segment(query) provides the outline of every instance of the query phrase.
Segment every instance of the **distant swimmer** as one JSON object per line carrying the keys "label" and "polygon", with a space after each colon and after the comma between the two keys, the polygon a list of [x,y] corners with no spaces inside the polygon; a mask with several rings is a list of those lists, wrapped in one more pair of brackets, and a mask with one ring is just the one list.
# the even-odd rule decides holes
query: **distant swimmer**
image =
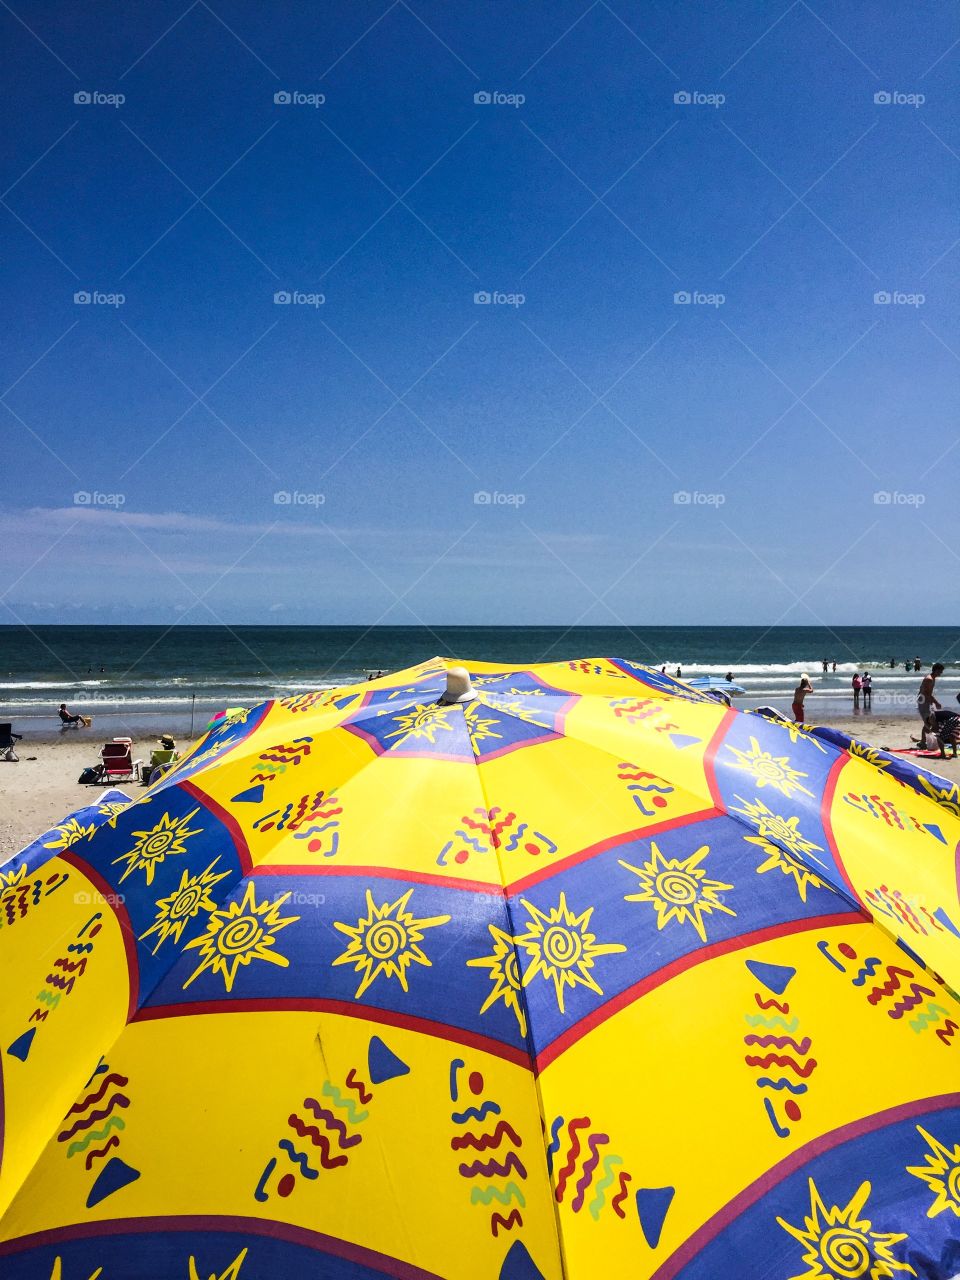
{"label": "distant swimmer", "polygon": [[822,661],[822,670],[824,674],[828,673],[828,661],[825,657]]}
{"label": "distant swimmer", "polygon": [[725,679],[728,683],[734,683],[734,675],[732,671],[728,671],[726,674]]}
{"label": "distant swimmer", "polygon": [[679,665],[676,670],[676,678],[682,678],[682,670]]}
{"label": "distant swimmer", "polygon": [[832,672],[836,674],[837,668],[837,664],[836,660],[832,660]]}
{"label": "distant swimmer", "polygon": [[795,689],[793,697],[793,712],[796,724],[804,722],[804,702],[806,694],[812,691],[813,687],[808,675],[805,673],[801,675],[799,684]]}
{"label": "distant swimmer", "polygon": [[914,672],[919,672],[921,669],[921,660],[919,657],[915,657],[913,661],[913,666]]}

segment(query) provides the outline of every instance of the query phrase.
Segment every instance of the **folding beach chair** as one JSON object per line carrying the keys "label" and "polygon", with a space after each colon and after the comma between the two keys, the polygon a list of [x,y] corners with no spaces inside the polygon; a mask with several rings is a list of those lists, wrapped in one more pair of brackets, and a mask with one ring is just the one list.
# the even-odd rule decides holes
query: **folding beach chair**
{"label": "folding beach chair", "polygon": [[134,765],[132,757],[132,747],[129,739],[122,741],[115,741],[104,744],[100,753],[102,765],[101,780],[107,782],[118,779],[132,780],[134,776]]}
{"label": "folding beach chair", "polygon": [[0,759],[10,762],[17,762],[19,758],[15,750],[15,743],[22,739],[22,735],[12,733],[12,722],[0,723]]}
{"label": "folding beach chair", "polygon": [[137,771],[139,779],[145,786],[150,784],[170,768],[180,759],[180,752],[174,749],[157,749],[152,751],[149,762],[137,761]]}

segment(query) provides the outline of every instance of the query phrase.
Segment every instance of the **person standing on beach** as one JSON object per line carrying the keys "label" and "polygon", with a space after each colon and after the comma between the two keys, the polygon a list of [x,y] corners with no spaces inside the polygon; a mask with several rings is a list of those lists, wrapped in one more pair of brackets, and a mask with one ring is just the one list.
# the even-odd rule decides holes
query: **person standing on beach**
{"label": "person standing on beach", "polygon": [[[922,681],[917,697],[918,712],[925,727],[933,714],[934,710],[941,710],[941,705],[935,696],[935,686],[938,676],[943,673],[944,667],[942,663],[936,663],[932,666],[930,674],[926,675]],[[921,739],[922,741],[923,730],[921,730]]]}
{"label": "person standing on beach", "polygon": [[836,674],[837,666],[836,660],[833,660],[832,665],[832,673]]}
{"label": "person standing on beach", "polygon": [[868,671],[864,671],[861,682],[863,697],[863,705],[865,710],[871,708],[872,704],[872,677]]}
{"label": "person standing on beach", "polygon": [[859,672],[855,672],[852,678],[853,700],[853,707],[855,710],[859,709],[860,703],[860,694],[862,686],[862,680]]}
{"label": "person standing on beach", "polygon": [[806,694],[812,691],[813,687],[808,675],[804,673],[800,676],[800,681],[794,692],[792,708],[796,724],[803,723],[804,719],[804,702]]}
{"label": "person standing on beach", "polygon": [[822,670],[823,674],[828,674],[828,661],[825,657],[822,661]]}
{"label": "person standing on beach", "polygon": [[915,656],[913,663],[913,668],[915,672],[919,672],[921,669],[921,659]]}

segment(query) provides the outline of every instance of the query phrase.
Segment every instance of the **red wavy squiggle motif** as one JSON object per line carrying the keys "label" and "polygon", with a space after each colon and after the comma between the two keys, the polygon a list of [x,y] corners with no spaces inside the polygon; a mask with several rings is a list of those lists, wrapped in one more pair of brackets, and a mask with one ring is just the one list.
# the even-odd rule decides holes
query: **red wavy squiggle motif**
{"label": "red wavy squiggle motif", "polygon": [[58,974],[48,974],[45,980],[47,985],[68,994],[72,992],[76,979],[75,977],[65,978]]}
{"label": "red wavy squiggle motif", "polygon": [[589,1117],[572,1118],[567,1127],[568,1138],[571,1144],[570,1150],[563,1168],[559,1170],[555,1195],[558,1202],[562,1200],[567,1181],[574,1169],[581,1150],[578,1130],[586,1128],[591,1124]]}
{"label": "red wavy squiggle motif", "polygon": [[368,1104],[372,1099],[373,1095],[362,1080],[357,1076],[355,1068],[351,1068],[346,1077],[345,1083],[348,1088],[357,1092],[361,1104]]}
{"label": "red wavy squiggle motif", "polygon": [[799,1043],[789,1036],[776,1036],[770,1035],[760,1036],[752,1034],[744,1037],[744,1043],[748,1045],[756,1045],[762,1047],[791,1048],[801,1055],[808,1054],[812,1041],[810,1037],[806,1037]]}
{"label": "red wavy squiggle motif", "polygon": [[762,1058],[752,1055],[745,1056],[746,1065],[768,1068],[774,1064],[781,1067],[790,1067],[802,1078],[809,1077],[818,1064],[816,1059],[810,1059],[802,1066],[789,1056],[770,1054]]}
{"label": "red wavy squiggle motif", "polygon": [[898,966],[886,965],[886,971],[889,980],[881,986],[875,986],[868,995],[867,1000],[872,1005],[877,1004],[881,998],[890,996],[900,988],[900,977],[909,978],[914,978],[913,971],[902,968]]}
{"label": "red wavy squiggle motif", "polygon": [[948,1044],[956,1032],[960,1028],[957,1023],[952,1020],[948,1020],[944,1027],[937,1029],[936,1034],[943,1044]]}
{"label": "red wavy squiggle motif", "polygon": [[583,1206],[585,1193],[591,1182],[595,1171],[600,1159],[599,1147],[609,1143],[609,1138],[607,1134],[599,1133],[592,1133],[588,1139],[588,1146],[591,1154],[583,1164],[581,1177],[577,1184],[576,1195],[572,1203],[573,1212],[579,1212]]}
{"label": "red wavy squiggle motif", "polygon": [[62,970],[67,973],[84,973],[86,966],[86,958],[82,957],[76,961],[71,961],[65,958],[58,958],[54,963],[54,967]]}
{"label": "red wavy squiggle motif", "polygon": [[510,1151],[502,1163],[494,1159],[484,1162],[478,1160],[468,1165],[463,1163],[459,1164],[459,1173],[466,1178],[481,1176],[487,1177],[498,1176],[506,1176],[511,1172],[515,1172],[520,1177],[525,1179],[528,1174],[514,1151]]}
{"label": "red wavy squiggle motif", "polygon": [[897,1020],[903,1017],[904,1013],[912,1009],[922,1002],[927,997],[936,994],[931,990],[922,986],[916,982],[912,982],[909,989],[911,994],[900,998],[887,1013],[890,1018]]}
{"label": "red wavy squiggle motif", "polygon": [[112,1083],[121,1088],[128,1084],[128,1078],[116,1073],[110,1073],[104,1079],[99,1089],[72,1106],[66,1115],[82,1113],[89,1106],[101,1100]]}
{"label": "red wavy squiggle motif", "polygon": [[506,1219],[500,1213],[494,1213],[491,1218],[491,1230],[494,1237],[498,1236],[500,1227],[506,1230],[511,1230],[514,1226],[523,1227],[523,1221],[519,1210],[514,1209]]}
{"label": "red wavy squiggle motif", "polygon": [[515,1147],[520,1147],[523,1143],[511,1125],[506,1120],[500,1120],[493,1133],[477,1135],[469,1132],[454,1136],[451,1140],[451,1148],[456,1151],[469,1147],[479,1150],[495,1149],[501,1145],[504,1138],[508,1137]]}
{"label": "red wavy squiggle motif", "polygon": [[754,993],[755,1000],[759,1008],[763,1010],[774,1008],[784,1014],[788,1014],[790,1010],[789,1003],[776,1001],[772,999],[766,1000],[762,999],[759,993]]}
{"label": "red wavy squiggle motif", "polygon": [[302,1137],[309,1137],[314,1146],[319,1149],[321,1165],[328,1170],[348,1164],[348,1157],[343,1155],[330,1157],[331,1148],[329,1140],[326,1134],[322,1134],[316,1126],[309,1126],[293,1113],[288,1119],[289,1126]]}
{"label": "red wavy squiggle motif", "polygon": [[89,1172],[93,1160],[103,1156],[111,1149],[120,1145],[120,1138],[114,1133],[108,1140],[103,1147],[97,1149],[93,1149],[88,1152],[85,1159],[85,1169]]}
{"label": "red wavy squiggle motif", "polygon": [[627,1185],[632,1180],[632,1176],[626,1172],[621,1172],[619,1176],[619,1189],[618,1193],[611,1202],[611,1207],[620,1219],[625,1219],[625,1211],[622,1206],[628,1194]]}
{"label": "red wavy squiggle motif", "polygon": [[92,1111],[87,1115],[77,1120],[71,1128],[58,1134],[58,1141],[63,1142],[67,1141],[76,1133],[90,1127],[95,1123],[107,1118],[116,1107],[127,1108],[130,1104],[130,1100],[123,1094],[117,1092],[103,1109]]}
{"label": "red wavy squiggle motif", "polygon": [[349,1135],[346,1124],[331,1111],[321,1106],[315,1098],[306,1098],[303,1105],[312,1113],[317,1120],[323,1121],[326,1127],[337,1132],[338,1136],[338,1146],[342,1149],[347,1149],[356,1145],[362,1141],[362,1135],[357,1134]]}

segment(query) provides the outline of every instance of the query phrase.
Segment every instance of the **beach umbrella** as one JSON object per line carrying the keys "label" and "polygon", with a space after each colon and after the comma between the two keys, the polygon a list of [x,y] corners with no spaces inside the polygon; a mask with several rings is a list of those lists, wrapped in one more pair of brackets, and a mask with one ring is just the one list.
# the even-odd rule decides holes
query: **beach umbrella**
{"label": "beach umbrella", "polygon": [[69,878],[0,928],[0,1037],[6,1136],[0,1175],[0,1272],[6,1280],[88,1280],[430,1277],[506,1280],[612,1277],[842,1280],[953,1276],[960,1268],[960,908],[957,885],[960,797],[955,786],[861,746],[732,709],[644,666],[599,658],[516,669],[471,662],[466,675],[438,659],[368,683],[270,701],[207,733],[173,770],[135,801],[30,869],[36,879]]}
{"label": "beach umbrella", "polygon": [[245,713],[246,709],[241,707],[229,707],[223,709],[216,713],[208,723],[206,727],[206,731],[219,727],[222,727],[223,723],[232,719]]}
{"label": "beach umbrella", "polygon": [[705,676],[688,677],[686,683],[696,689],[703,691],[713,690],[732,695],[741,695],[746,693],[746,689],[742,685],[718,676],[705,675]]}

